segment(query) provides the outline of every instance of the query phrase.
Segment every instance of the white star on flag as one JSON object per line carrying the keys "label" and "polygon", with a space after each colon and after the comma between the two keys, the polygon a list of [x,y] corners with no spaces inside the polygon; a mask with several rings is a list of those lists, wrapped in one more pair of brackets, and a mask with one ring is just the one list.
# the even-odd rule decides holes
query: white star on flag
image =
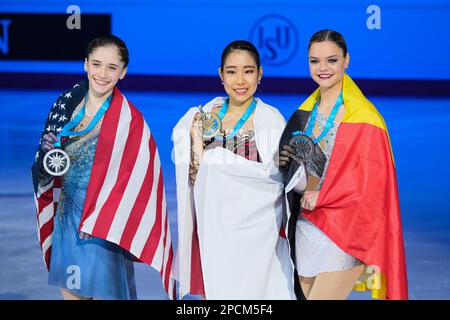
{"label": "white star on flag", "polygon": [[68,93],[63,97],[68,98],[72,98],[71,95],[70,91],[69,93]]}
{"label": "white star on flag", "polygon": [[39,151],[37,151],[35,157],[35,163],[39,157]]}
{"label": "white star on flag", "polygon": [[46,129],[46,131],[51,131],[51,126],[49,125]]}
{"label": "white star on flag", "polygon": [[55,130],[58,132],[60,132],[62,129],[62,127],[59,127]]}
{"label": "white star on flag", "polygon": [[75,88],[81,86],[78,84],[76,84],[72,87]]}
{"label": "white star on flag", "polygon": [[58,118],[59,114],[57,113],[55,113],[52,117],[53,120]]}
{"label": "white star on flag", "polygon": [[63,115],[59,117],[58,122],[61,122],[62,120],[62,122],[68,119],[65,117],[67,116]]}
{"label": "white star on flag", "polygon": [[60,107],[61,110],[65,110],[65,104],[61,104]]}

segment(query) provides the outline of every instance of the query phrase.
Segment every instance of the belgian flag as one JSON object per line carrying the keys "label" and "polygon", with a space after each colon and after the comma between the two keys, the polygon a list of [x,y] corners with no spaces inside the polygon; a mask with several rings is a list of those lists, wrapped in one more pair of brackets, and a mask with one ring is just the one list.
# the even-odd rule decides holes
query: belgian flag
{"label": "belgian flag", "polygon": [[[388,133],[384,120],[373,104],[367,99],[349,76],[345,74],[343,81],[343,94],[345,114],[337,132],[334,146],[315,209],[311,211],[300,208],[299,203],[300,196],[292,191],[287,195],[292,216],[288,230],[290,242],[294,239],[292,233],[299,213],[320,229],[341,249],[365,263],[366,268],[354,290],[372,290],[372,297],[384,299],[408,299],[407,278],[397,182],[394,161]],[[300,107],[291,117],[282,136],[280,147],[288,142],[294,131],[303,130],[316,101],[321,94],[318,88]],[[289,182],[298,167],[293,160],[289,169],[284,173],[285,181]]]}

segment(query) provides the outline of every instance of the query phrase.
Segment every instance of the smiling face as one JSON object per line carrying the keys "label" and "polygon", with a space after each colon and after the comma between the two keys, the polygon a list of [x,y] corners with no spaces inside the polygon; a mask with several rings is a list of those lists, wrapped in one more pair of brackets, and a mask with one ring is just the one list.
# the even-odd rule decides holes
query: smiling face
{"label": "smiling face", "polygon": [[230,99],[229,103],[238,106],[244,104],[252,99],[257,89],[257,85],[262,76],[262,69],[258,69],[257,64],[253,56],[247,50],[233,50],[228,55],[225,61],[223,68],[218,71],[224,84],[224,88]]}
{"label": "smiling face", "polygon": [[98,97],[102,97],[110,94],[117,83],[119,79],[123,79],[127,70],[119,54],[117,47],[113,45],[106,46],[100,46],[93,50],[85,61],[85,69],[89,82],[89,89],[91,93]]}
{"label": "smiling face", "polygon": [[347,68],[349,63],[349,53],[344,57],[342,49],[333,41],[323,41],[321,42],[315,42],[310,46],[309,53],[309,66],[312,79],[323,89],[328,89],[340,84],[343,78],[345,68]]}

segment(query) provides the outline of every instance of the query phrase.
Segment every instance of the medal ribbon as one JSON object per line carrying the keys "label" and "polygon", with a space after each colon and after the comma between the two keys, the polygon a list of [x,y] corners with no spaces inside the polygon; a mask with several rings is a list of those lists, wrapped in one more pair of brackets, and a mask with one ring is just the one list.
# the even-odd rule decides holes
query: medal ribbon
{"label": "medal ribbon", "polygon": [[[334,126],[334,119],[335,119],[338,112],[339,108],[343,103],[343,100],[342,91],[341,91],[329,116],[322,132],[319,137],[313,139],[313,142],[316,143],[320,142],[326,135],[330,129]],[[305,133],[305,135],[309,136],[310,137],[312,136],[312,132],[314,127],[317,115],[318,104],[318,100],[315,104],[313,109],[311,115],[308,127]]]}
{"label": "medal ribbon", "polygon": [[[249,106],[245,112],[236,124],[231,133],[226,136],[225,140],[228,140],[233,138],[242,127],[244,124],[249,118],[255,109],[257,104],[254,98],[252,102]],[[218,114],[219,117],[221,122],[224,117],[228,109],[228,100],[226,100],[224,104],[221,108]],[[224,139],[221,137],[216,135],[215,139],[221,141]]]}
{"label": "medal ribbon", "polygon": [[72,120],[63,127],[61,131],[57,135],[58,141],[54,143],[54,147],[61,147],[61,137],[66,136],[77,136],[85,134],[93,129],[107,110],[110,104],[112,99],[112,95],[109,96],[103,103],[89,124],[87,128],[81,131],[72,131],[72,129],[76,127],[82,120],[85,114],[86,104],[87,100],[87,96],[86,94],[84,104],[80,112],[76,114]]}

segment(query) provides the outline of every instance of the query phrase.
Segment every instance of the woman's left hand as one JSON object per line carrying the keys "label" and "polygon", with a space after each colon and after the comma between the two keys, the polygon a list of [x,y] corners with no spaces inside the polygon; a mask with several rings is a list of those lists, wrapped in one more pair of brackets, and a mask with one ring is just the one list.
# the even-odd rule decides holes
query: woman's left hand
{"label": "woman's left hand", "polygon": [[289,166],[290,165],[292,156],[295,154],[295,149],[290,145],[284,145],[282,150],[279,152],[278,163],[278,167],[285,168],[287,169]]}
{"label": "woman's left hand", "polygon": [[300,201],[301,207],[307,210],[313,210],[316,206],[317,200],[319,195],[319,191],[305,191]]}

